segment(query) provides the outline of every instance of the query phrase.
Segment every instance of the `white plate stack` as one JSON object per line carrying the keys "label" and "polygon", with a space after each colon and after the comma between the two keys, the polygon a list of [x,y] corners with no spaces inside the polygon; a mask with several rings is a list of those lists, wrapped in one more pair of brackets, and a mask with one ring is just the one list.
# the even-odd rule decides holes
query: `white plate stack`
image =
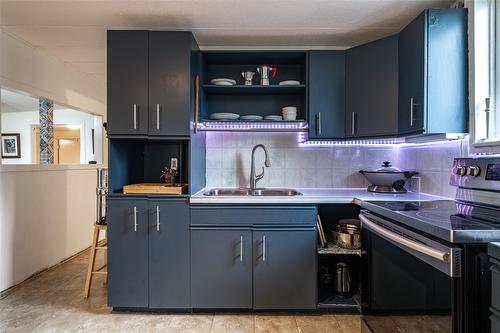
{"label": "white plate stack", "polygon": [[215,85],[230,86],[235,85],[236,83],[236,81],[231,79],[225,78],[215,78],[217,79],[212,79],[210,82]]}
{"label": "white plate stack", "polygon": [[287,80],[279,82],[279,85],[284,86],[295,86],[300,85],[300,82],[295,80]]}
{"label": "white plate stack", "polygon": [[240,118],[239,114],[229,113],[212,113],[209,118],[212,120],[236,120]]}

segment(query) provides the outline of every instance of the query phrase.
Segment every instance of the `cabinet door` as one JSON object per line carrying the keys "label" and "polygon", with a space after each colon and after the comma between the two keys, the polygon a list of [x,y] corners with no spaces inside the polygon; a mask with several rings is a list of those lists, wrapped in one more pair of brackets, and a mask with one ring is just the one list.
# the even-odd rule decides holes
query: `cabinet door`
{"label": "cabinet door", "polygon": [[146,200],[136,199],[108,199],[107,203],[108,239],[108,270],[109,274],[108,293],[108,304],[113,307],[148,307],[148,208]]}
{"label": "cabinet door", "polygon": [[309,51],[309,75],[308,84],[309,88],[308,107],[309,138],[314,139],[345,139],[345,51]]}
{"label": "cabinet door", "polygon": [[316,245],[316,233],[314,229],[307,230],[301,229],[296,230],[291,229],[287,230],[270,230],[254,231],[253,236],[254,264],[254,309],[315,309],[317,305],[316,286],[317,282]]}
{"label": "cabinet door", "polygon": [[397,135],[398,131],[397,119],[398,115],[398,34],[353,48],[347,51],[346,60],[346,106],[347,110],[346,117],[346,136],[350,138]]}
{"label": "cabinet door", "polygon": [[425,80],[426,70],[425,64],[427,45],[427,11],[424,11],[407,26],[403,29],[399,35],[399,108],[398,125],[400,134],[424,132],[424,118],[427,105],[426,94],[426,78]]}
{"label": "cabinet door", "polygon": [[186,201],[168,200],[149,201],[149,308],[190,308],[189,283],[189,259],[189,207]]}
{"label": "cabinet door", "polygon": [[191,293],[193,308],[202,308],[206,309],[213,308],[252,309],[252,234],[250,230],[226,229],[194,228],[191,232]]}
{"label": "cabinet door", "polygon": [[190,105],[191,75],[190,68],[193,39],[191,32],[167,32],[158,31],[149,33],[149,134],[154,135],[183,136],[188,136],[190,127]]}
{"label": "cabinet door", "polygon": [[427,95],[426,133],[466,133],[468,120],[468,77],[467,14],[467,8],[438,8],[429,10],[428,18],[427,85]]}
{"label": "cabinet door", "polygon": [[121,135],[138,134],[143,135],[147,134],[148,128],[148,33],[145,31],[108,31],[107,62],[107,114],[108,134],[114,135],[118,134]]}

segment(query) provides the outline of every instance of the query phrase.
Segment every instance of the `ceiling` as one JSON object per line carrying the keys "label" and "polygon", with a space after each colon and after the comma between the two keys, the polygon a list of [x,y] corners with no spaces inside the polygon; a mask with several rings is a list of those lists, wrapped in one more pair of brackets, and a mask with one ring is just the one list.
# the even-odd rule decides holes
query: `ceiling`
{"label": "ceiling", "polygon": [[350,47],[396,33],[424,8],[449,6],[455,1],[445,0],[127,0],[0,0],[0,27],[35,47],[53,55],[83,72],[105,81],[106,42],[106,29],[117,29],[192,30],[201,48],[211,48],[232,47],[236,48],[257,47],[274,48],[313,47]]}

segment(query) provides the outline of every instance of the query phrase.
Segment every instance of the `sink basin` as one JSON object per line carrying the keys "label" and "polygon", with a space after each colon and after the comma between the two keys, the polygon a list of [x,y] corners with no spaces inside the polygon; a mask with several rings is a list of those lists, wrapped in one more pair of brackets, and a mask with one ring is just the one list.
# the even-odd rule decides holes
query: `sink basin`
{"label": "sink basin", "polygon": [[220,188],[216,188],[205,192],[204,195],[207,196],[293,196],[301,195],[303,194],[293,189],[257,189],[253,190],[246,188],[234,189]]}

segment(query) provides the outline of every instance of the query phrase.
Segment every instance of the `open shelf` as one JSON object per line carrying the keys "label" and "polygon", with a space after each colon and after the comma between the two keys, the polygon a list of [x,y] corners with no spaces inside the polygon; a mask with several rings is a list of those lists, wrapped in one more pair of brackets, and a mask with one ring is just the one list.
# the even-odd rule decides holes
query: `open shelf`
{"label": "open shelf", "polygon": [[360,311],[360,299],[359,294],[355,294],[354,296],[348,297],[336,296],[328,297],[319,301],[317,307],[319,309],[330,309],[343,310]]}
{"label": "open shelf", "polygon": [[342,248],[337,245],[333,243],[327,242],[327,247],[323,247],[319,246],[317,250],[318,254],[323,255],[354,255],[361,256],[361,249],[348,249]]}
{"label": "open shelf", "polygon": [[[297,108],[297,119],[307,119],[307,51],[203,51],[202,56],[202,70],[200,75],[201,85],[199,93],[200,107],[199,114],[201,119],[209,119],[212,113],[236,113],[242,115],[281,115],[283,107],[293,106]],[[281,122],[268,122],[269,126],[252,122],[230,126],[216,126],[212,124],[206,126],[206,130],[229,131],[239,130],[248,131],[292,131],[303,130],[303,126],[297,129],[294,125],[289,126]],[[277,68],[276,77],[270,77],[270,85],[266,86],[259,85],[260,76],[256,69],[264,64]],[[229,78],[236,81],[236,85],[230,86],[213,85],[210,81],[216,78]],[[242,71],[252,71],[256,73],[254,77],[253,85],[244,85],[245,80],[242,76]],[[300,82],[300,85],[279,85],[279,83],[286,80],[294,80]]]}
{"label": "open shelf", "polygon": [[231,85],[233,86],[214,85],[207,84],[202,86],[206,94],[231,94],[246,95],[269,94],[275,95],[286,94],[302,93],[305,91],[306,85],[271,85],[267,86],[257,85]]}
{"label": "open shelf", "polygon": [[[166,166],[170,166],[171,158],[176,158],[178,162],[178,174],[175,182],[188,184],[188,141],[156,140],[151,140],[145,139],[139,140],[134,138],[132,139],[114,139],[109,141],[109,161],[115,166],[109,173],[109,182],[108,187],[110,196],[136,196],[140,194],[123,194],[123,186],[132,184],[145,183],[159,183],[162,170]],[[172,196],[169,194],[161,194],[161,196]]]}

